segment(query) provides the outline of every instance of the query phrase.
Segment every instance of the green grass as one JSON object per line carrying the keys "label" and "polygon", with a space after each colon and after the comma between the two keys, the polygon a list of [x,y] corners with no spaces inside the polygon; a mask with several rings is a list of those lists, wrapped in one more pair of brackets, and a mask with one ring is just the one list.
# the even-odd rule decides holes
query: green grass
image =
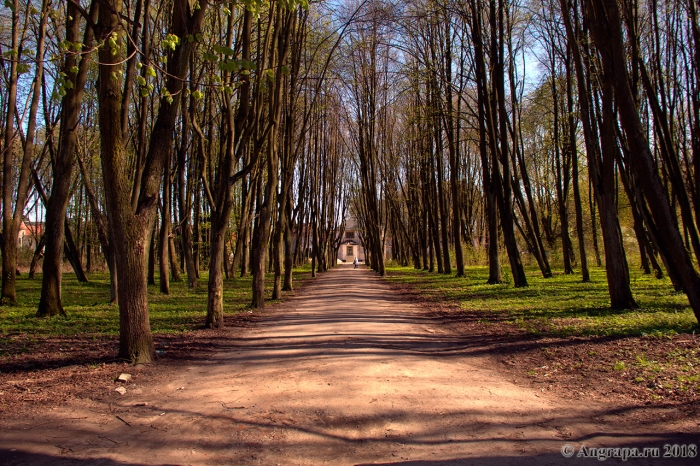
{"label": "green grass", "polygon": [[[557,336],[584,335],[618,336],[647,335],[662,337],[679,333],[690,333],[698,329],[697,321],[684,294],[675,292],[668,279],[659,280],[635,270],[631,271],[631,289],[640,308],[633,310],[611,310],[604,268],[592,268],[590,283],[582,283],[579,275],[565,275],[560,273],[549,279],[543,279],[537,268],[527,268],[527,276],[530,287],[516,289],[511,284],[487,285],[488,268],[479,266],[469,266],[464,278],[420,271],[407,267],[388,267],[389,280],[410,284],[425,295],[458,303],[463,310],[479,315],[479,321],[483,323],[507,322],[512,323],[531,333]],[[508,268],[503,269],[504,280],[511,279]]]}
{"label": "green grass", "polygon": [[[467,268],[467,278],[434,274],[403,267],[389,267],[389,280],[411,284],[423,294],[459,303],[463,310],[477,314],[479,322],[486,325],[499,322],[510,322],[531,333],[558,335],[595,335],[616,336],[641,335],[664,336],[695,331],[698,327],[685,295],[675,292],[667,279],[659,280],[632,270],[631,290],[641,308],[630,311],[614,311],[610,309],[604,268],[593,268],[590,283],[580,283],[580,276],[559,274],[544,280],[537,269],[527,269],[529,288],[514,288],[511,284],[486,285],[488,271],[486,267],[472,266]],[[109,304],[109,283],[107,274],[90,274],[88,283],[78,283],[73,274],[65,274],[63,282],[63,301],[68,317],[41,319],[35,318],[41,283],[40,276],[32,280],[18,276],[17,293],[20,304],[16,306],[0,306],[0,335],[24,334],[28,336],[73,335],[85,334],[118,335],[118,307]],[[196,329],[202,325],[206,311],[207,288],[204,274],[197,289],[189,290],[184,282],[171,282],[171,295],[161,295],[157,286],[149,286],[149,311],[153,333],[176,333]],[[224,313],[233,314],[246,310],[251,300],[251,278],[241,278],[224,282]],[[309,266],[295,271],[296,284],[309,277]],[[267,291],[269,300],[272,280],[268,277]],[[503,272],[504,278],[509,279],[507,267]]]}
{"label": "green grass", "polygon": [[[119,313],[117,305],[109,305],[109,276],[106,272],[88,275],[89,283],[79,283],[73,274],[63,275],[62,301],[68,317],[36,318],[36,312],[40,295],[41,275],[30,281],[26,276],[18,277],[17,286],[18,306],[0,306],[0,336],[22,335],[31,339],[46,336],[92,335],[96,336],[117,335],[119,331]],[[152,331],[157,334],[178,333],[193,330],[203,325],[207,307],[207,278],[206,273],[199,279],[199,288],[188,289],[185,282],[171,282],[171,295],[160,294],[158,285],[149,285],[149,313]],[[224,313],[233,314],[246,310],[251,300],[251,277],[224,281]],[[295,286],[299,286],[309,274],[306,270],[295,271]],[[268,301],[271,294],[272,276],[268,276],[266,289]]]}

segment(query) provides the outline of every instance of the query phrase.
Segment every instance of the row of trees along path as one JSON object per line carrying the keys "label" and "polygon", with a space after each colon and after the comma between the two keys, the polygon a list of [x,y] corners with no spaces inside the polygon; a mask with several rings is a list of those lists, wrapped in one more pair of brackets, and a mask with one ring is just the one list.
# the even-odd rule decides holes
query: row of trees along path
{"label": "row of trees along path", "polygon": [[[273,298],[293,289],[291,268],[311,260],[315,274],[332,266],[349,216],[358,219],[370,268],[384,275],[386,259],[440,273],[464,275],[465,257],[487,257],[490,283],[503,282],[500,255],[506,253],[514,287],[528,286],[521,254],[526,250],[546,278],[553,274],[552,256],[560,257],[563,270],[589,281],[589,256],[606,267],[611,306],[619,310],[637,307],[630,288],[628,255],[637,254],[645,272],[668,277],[700,316],[700,236],[700,25],[694,0],[596,2],[592,0],[525,1],[469,0],[457,3],[438,0],[310,2],[305,0],[228,2],[215,0],[84,0],[9,0],[3,9],[0,26],[2,61],[2,301],[16,303],[17,233],[32,215],[45,221],[33,262],[43,253],[42,291],[37,316],[65,314],[60,297],[64,250],[81,280],[85,256],[90,269],[103,260],[111,271],[112,299],[120,309],[120,358],[149,363],[154,353],[148,314],[147,284],[158,264],[161,292],[184,271],[189,287],[199,286],[201,269],[208,268],[207,327],[223,326],[223,279],[252,274],[252,307],[264,307],[265,271],[274,272]],[[638,251],[626,250],[622,227],[630,225]],[[384,255],[391,237],[391,257]]]}

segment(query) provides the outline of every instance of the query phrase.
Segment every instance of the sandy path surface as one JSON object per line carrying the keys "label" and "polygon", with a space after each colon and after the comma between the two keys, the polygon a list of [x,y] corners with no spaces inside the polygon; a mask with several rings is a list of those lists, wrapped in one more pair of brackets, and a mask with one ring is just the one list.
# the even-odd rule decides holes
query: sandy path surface
{"label": "sandy path surface", "polygon": [[[264,314],[260,322],[224,344],[214,357],[201,363],[136,371],[124,397],[112,393],[101,402],[79,401],[35,415],[0,420],[0,464],[393,464],[416,465],[486,464],[599,464],[599,460],[562,457],[561,450],[565,444],[592,447],[653,446],[663,448],[663,443],[699,443],[697,435],[644,431],[644,426],[615,425],[608,417],[616,409],[609,405],[577,405],[522,385],[489,367],[488,358],[463,351],[469,336],[455,336],[425,315],[425,310],[408,301],[368,270],[341,266],[315,279],[301,293]],[[682,464],[680,459],[628,460],[630,464]]]}

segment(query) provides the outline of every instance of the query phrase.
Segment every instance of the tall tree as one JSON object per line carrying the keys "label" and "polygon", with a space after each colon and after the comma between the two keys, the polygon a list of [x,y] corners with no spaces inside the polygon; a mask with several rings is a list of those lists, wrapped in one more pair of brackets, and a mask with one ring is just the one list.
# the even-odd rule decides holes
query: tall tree
{"label": "tall tree", "polygon": [[192,5],[186,0],[174,0],[170,29],[167,45],[170,49],[167,65],[166,93],[161,98],[144,163],[139,192],[135,209],[132,205],[132,174],[127,163],[121,125],[114,122],[121,122],[123,107],[122,75],[125,52],[125,31],[122,18],[122,3],[117,0],[107,0],[100,9],[96,27],[98,39],[106,44],[99,49],[99,76],[98,95],[103,177],[110,225],[114,235],[114,246],[119,285],[120,333],[119,357],[138,363],[150,363],[155,353],[149,323],[146,275],[146,264],[149,248],[149,239],[153,227],[158,194],[166,158],[171,148],[178,109],[189,64],[189,57],[196,41],[187,40],[186,35],[194,36],[198,33],[209,3],[205,0]]}
{"label": "tall tree", "polygon": [[618,3],[613,1],[599,3],[586,0],[584,12],[591,27],[592,34],[603,63],[604,73],[610,76],[610,85],[614,88],[621,125],[625,133],[632,155],[631,165],[636,174],[652,216],[664,239],[663,243],[679,272],[679,277],[696,317],[700,321],[700,277],[694,267],[672,214],[671,205],[662,182],[641,121],[630,84],[622,27],[622,18]]}
{"label": "tall tree", "polygon": [[615,123],[610,73],[603,73],[602,112],[601,118],[596,118],[593,100],[591,79],[595,74],[593,67],[595,58],[588,49],[587,36],[581,27],[577,9],[572,9],[568,0],[561,0],[563,18],[567,32],[567,36],[571,44],[576,71],[580,111],[588,162],[589,173],[600,212],[601,225],[605,249],[606,272],[611,303],[612,308],[624,309],[638,307],[632,296],[629,281],[629,272],[621,234],[616,202],[615,175],[615,152],[617,144],[614,129]]}
{"label": "tall tree", "polygon": [[[23,67],[28,65],[21,63],[21,58],[24,54],[24,37],[27,31],[33,7],[26,5],[23,26],[20,26],[21,13],[19,0],[14,0],[10,7],[11,19],[10,70],[9,70],[7,107],[5,124],[4,145],[2,152],[3,160],[2,198],[3,203],[2,280],[2,303],[16,304],[17,239],[20,226],[23,220],[30,187],[30,173],[35,156],[35,138],[37,113],[41,94],[44,72],[44,58],[47,18],[51,1],[43,0],[36,40],[36,58],[34,78],[30,94],[29,113],[26,123],[26,134],[20,138],[22,131],[21,123],[16,122],[17,117],[16,110],[19,78]],[[21,139],[22,144],[21,157],[15,157]],[[19,176],[16,183],[14,178],[17,167],[19,170]],[[20,159],[20,167],[15,166],[15,158]]]}

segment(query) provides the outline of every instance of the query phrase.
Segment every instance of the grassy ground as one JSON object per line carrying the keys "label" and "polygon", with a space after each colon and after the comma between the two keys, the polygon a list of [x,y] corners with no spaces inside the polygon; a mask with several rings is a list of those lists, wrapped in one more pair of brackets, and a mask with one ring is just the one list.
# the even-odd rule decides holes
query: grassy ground
{"label": "grassy ground", "polygon": [[[482,322],[486,324],[502,321],[516,324],[530,333],[557,336],[587,335],[614,336],[673,335],[679,333],[691,333],[699,327],[685,295],[674,291],[668,279],[661,280],[632,270],[631,286],[633,294],[639,306],[637,310],[611,310],[604,268],[592,268],[590,283],[582,283],[579,275],[558,274],[549,279],[543,279],[537,268],[527,270],[529,288],[514,288],[511,284],[487,285],[488,271],[487,267],[467,267],[465,278],[427,273],[410,268],[389,267],[390,280],[411,285],[425,295],[440,296],[459,303],[462,310],[483,314]],[[508,279],[509,269],[504,269],[503,276]]]}
{"label": "grassy ground", "polygon": [[[17,292],[19,306],[0,306],[0,336],[23,335],[32,337],[84,335],[101,336],[113,336],[119,333],[119,321],[118,306],[109,304],[109,275],[105,273],[88,275],[89,283],[79,283],[73,274],[66,274],[63,279],[63,304],[68,317],[38,319],[35,315],[39,300],[41,284],[40,275],[31,281],[25,276],[17,278]],[[149,313],[153,334],[171,334],[194,330],[202,326],[206,312],[207,296],[207,276],[203,275],[196,289],[188,289],[184,281],[171,282],[171,295],[160,294],[158,285],[149,285]],[[251,277],[224,281],[224,310],[226,314],[236,314],[245,310],[251,301]],[[295,271],[296,286],[300,285],[309,274],[306,270]],[[270,299],[272,279],[269,275],[267,286],[267,299]],[[2,345],[0,345],[0,357],[2,354]]]}

